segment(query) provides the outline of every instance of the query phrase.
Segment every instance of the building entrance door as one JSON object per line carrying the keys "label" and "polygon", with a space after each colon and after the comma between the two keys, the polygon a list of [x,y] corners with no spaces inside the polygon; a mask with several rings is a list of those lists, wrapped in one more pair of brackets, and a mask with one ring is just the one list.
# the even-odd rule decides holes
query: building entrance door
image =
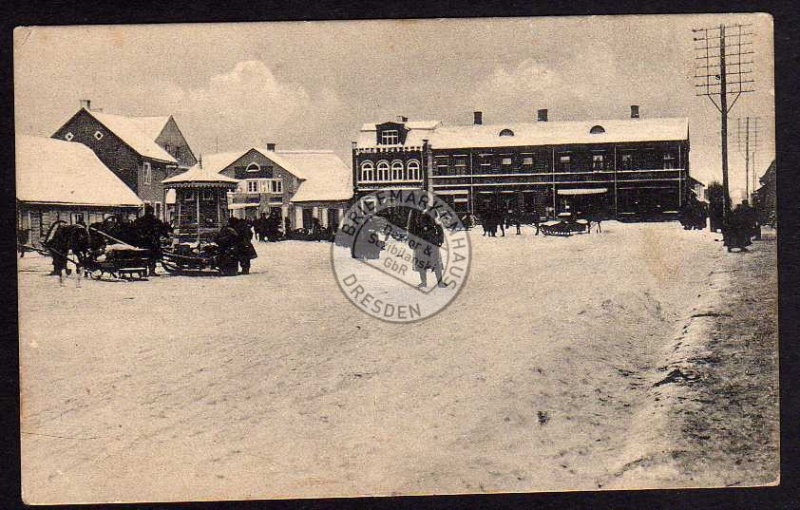
{"label": "building entrance door", "polygon": [[302,212],[302,216],[303,228],[307,230],[311,230],[313,222],[313,210],[310,208],[304,208]]}

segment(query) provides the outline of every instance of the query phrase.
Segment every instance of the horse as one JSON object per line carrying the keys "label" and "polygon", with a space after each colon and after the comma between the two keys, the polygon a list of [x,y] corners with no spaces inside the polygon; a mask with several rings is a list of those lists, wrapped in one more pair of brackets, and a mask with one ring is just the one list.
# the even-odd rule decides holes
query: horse
{"label": "horse", "polygon": [[148,250],[148,267],[151,275],[155,274],[156,263],[161,257],[161,241],[171,235],[172,229],[168,224],[155,218],[142,217],[131,223],[112,216],[103,221],[90,225],[89,230],[101,234],[93,237],[93,250],[101,249],[110,242],[114,243],[119,242]]}
{"label": "horse", "polygon": [[[58,220],[49,227],[43,245],[52,258],[53,262],[53,268],[52,275],[58,275],[61,281],[63,278],[62,271],[68,275],[72,273],[67,266],[68,260],[76,264],[76,271],[80,274],[81,270],[86,267],[89,262],[91,244],[89,230],[84,224],[68,224],[62,220]],[[70,253],[77,259],[69,259]]]}

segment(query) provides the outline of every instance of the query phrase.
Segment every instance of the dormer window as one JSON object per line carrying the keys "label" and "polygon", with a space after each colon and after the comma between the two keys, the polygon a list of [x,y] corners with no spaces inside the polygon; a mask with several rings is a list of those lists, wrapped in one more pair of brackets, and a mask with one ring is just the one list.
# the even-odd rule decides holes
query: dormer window
{"label": "dormer window", "polygon": [[74,134],[71,132],[69,132],[65,134],[64,138],[66,141],[70,141],[74,138]]}
{"label": "dormer window", "polygon": [[507,137],[512,137],[514,136],[514,132],[510,129],[504,129],[500,131],[499,136],[502,137],[509,136]]}
{"label": "dormer window", "polygon": [[598,125],[594,125],[590,130],[590,134],[600,134],[605,133],[605,129],[602,126]]}
{"label": "dormer window", "polygon": [[381,145],[394,145],[399,144],[399,130],[385,130],[381,132]]}
{"label": "dormer window", "polygon": [[99,131],[95,131],[94,136],[95,139],[99,141],[100,139],[101,141],[104,136],[103,133],[98,130]]}

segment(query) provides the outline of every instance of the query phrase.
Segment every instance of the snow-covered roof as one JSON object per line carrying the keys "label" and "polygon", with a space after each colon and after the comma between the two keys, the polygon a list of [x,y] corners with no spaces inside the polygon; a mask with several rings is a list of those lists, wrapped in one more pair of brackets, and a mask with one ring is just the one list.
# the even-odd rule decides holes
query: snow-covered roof
{"label": "snow-covered roof", "polygon": [[[404,146],[422,146],[425,139],[430,139],[433,133],[443,125],[440,121],[432,120],[427,120],[423,121],[410,121],[403,123],[408,130]],[[377,145],[377,125],[382,123],[370,123],[362,125],[357,142],[357,147],[361,148],[384,147],[400,147],[400,145]]]}
{"label": "snow-covered roof", "polygon": [[201,155],[201,159],[203,168],[216,173],[220,172],[229,166],[237,160],[246,154],[248,151],[229,152],[210,154],[205,154]]}
{"label": "snow-covered roof", "polygon": [[263,154],[299,178],[301,182],[298,190],[292,198],[292,202],[327,201],[349,200],[353,194],[352,174],[350,168],[332,151],[267,151],[256,149]]}
{"label": "snow-covered roof", "polygon": [[[349,200],[353,196],[351,170],[333,151],[323,150],[287,150],[273,151],[256,147],[241,151],[203,155],[202,160],[203,168],[210,172],[218,173],[227,168],[243,156],[253,150],[257,151],[265,157],[300,179],[300,185],[292,200],[305,202],[314,201],[332,201]],[[167,185],[174,181],[168,179],[162,182]],[[187,172],[171,179],[185,176]],[[239,182],[233,178],[232,182]]]}
{"label": "snow-covered roof", "polygon": [[169,121],[171,117],[169,116],[154,116],[152,117],[127,117],[139,130],[153,140],[156,140],[162,132]]}
{"label": "snow-covered roof", "polygon": [[[626,143],[658,141],[675,141],[688,139],[688,118],[640,118],[581,121],[567,121],[459,126],[444,126],[437,129],[429,141],[434,148],[454,148],[586,144]],[[514,136],[499,136],[502,130],[510,130]]]}
{"label": "snow-covered roof", "polygon": [[[428,139],[433,148],[483,148],[517,146],[532,146],[582,144],[630,143],[640,142],[688,140],[689,118],[638,118],[579,121],[551,121],[527,123],[489,124],[458,126],[447,126],[432,122],[406,123],[407,128],[419,123],[422,127],[413,127],[408,134],[405,146],[422,146],[422,139]],[[386,145],[376,145],[376,124],[365,124],[360,132],[357,147],[361,148],[382,147],[391,148]],[[510,130],[514,136],[499,136],[503,130]]]}
{"label": "snow-covered roof", "polygon": [[18,136],[16,140],[16,196],[18,200],[29,202],[54,203],[93,206],[109,206],[138,207],[144,204],[131,189],[100,161],[92,150],[82,144],[40,137]]}
{"label": "snow-covered roof", "polygon": [[170,117],[148,117],[138,118],[85,110],[92,116],[138,153],[142,156],[163,162],[172,163],[177,163],[176,159],[154,142],[161,130],[153,136],[149,136],[156,130],[157,124],[163,119],[162,129]]}
{"label": "snow-covered roof", "polygon": [[235,187],[239,181],[219,173],[210,168],[206,167],[204,162],[202,168],[198,163],[185,172],[161,181],[165,186],[177,186],[202,185]]}

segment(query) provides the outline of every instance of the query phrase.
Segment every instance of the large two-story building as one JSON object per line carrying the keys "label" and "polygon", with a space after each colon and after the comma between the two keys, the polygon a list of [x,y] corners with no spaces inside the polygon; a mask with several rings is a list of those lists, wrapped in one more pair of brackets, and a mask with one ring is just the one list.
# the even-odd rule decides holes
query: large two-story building
{"label": "large two-story building", "polygon": [[549,121],[547,110],[539,110],[537,122],[484,125],[481,112],[475,112],[473,125],[447,126],[437,121],[410,121],[402,117],[394,122],[364,125],[352,147],[354,191],[357,197],[382,189],[426,189],[440,195],[460,213],[480,214],[490,209],[523,211],[541,218],[568,211],[636,218],[657,216],[676,211],[682,206],[690,192],[689,159],[689,124],[686,118],[640,118],[638,106],[631,106],[631,118],[587,121]]}
{"label": "large two-story building", "polygon": [[179,174],[196,164],[197,160],[172,116],[154,117],[132,117],[105,113],[91,109],[89,101],[85,101],[83,107],[51,136],[55,139],[82,143],[91,149],[103,163],[123,181],[144,203],[153,205],[157,216],[163,219],[165,207],[165,190],[162,184],[163,179]]}

